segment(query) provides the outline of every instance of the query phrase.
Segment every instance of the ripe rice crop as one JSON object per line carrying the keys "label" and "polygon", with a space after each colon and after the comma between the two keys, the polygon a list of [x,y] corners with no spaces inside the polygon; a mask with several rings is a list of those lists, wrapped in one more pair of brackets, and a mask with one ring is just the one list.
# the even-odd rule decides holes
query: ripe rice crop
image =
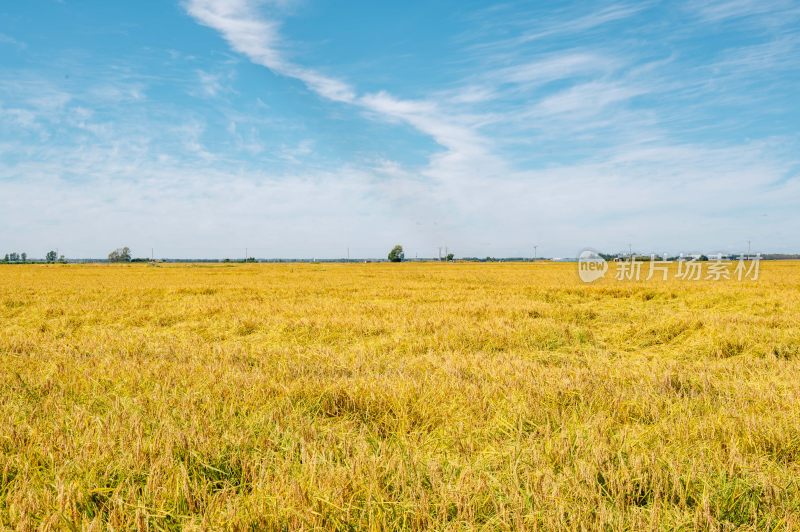
{"label": "ripe rice crop", "polygon": [[511,529],[800,528],[800,262],[765,262],[758,281],[579,282],[574,264],[536,263],[269,264],[201,265],[37,265],[0,267],[0,526],[21,529],[235,529],[360,528]]}

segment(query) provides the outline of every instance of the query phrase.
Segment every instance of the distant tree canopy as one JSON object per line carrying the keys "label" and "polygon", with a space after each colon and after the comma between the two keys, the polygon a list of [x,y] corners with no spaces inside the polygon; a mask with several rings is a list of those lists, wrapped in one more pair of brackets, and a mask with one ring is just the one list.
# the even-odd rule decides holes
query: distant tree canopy
{"label": "distant tree canopy", "polygon": [[56,251],[55,251],[50,250],[46,255],[46,261],[49,262],[56,262],[58,259],[58,255]]}
{"label": "distant tree canopy", "polygon": [[404,251],[402,246],[398,244],[394,246],[388,255],[388,260],[392,262],[401,262],[404,258]]}
{"label": "distant tree canopy", "polygon": [[446,261],[453,261],[454,259],[454,254],[452,253],[448,253],[446,256]]}
{"label": "distant tree canopy", "polygon": [[119,248],[109,253],[108,258],[110,262],[131,262],[131,255],[130,250],[127,246],[122,248]]}

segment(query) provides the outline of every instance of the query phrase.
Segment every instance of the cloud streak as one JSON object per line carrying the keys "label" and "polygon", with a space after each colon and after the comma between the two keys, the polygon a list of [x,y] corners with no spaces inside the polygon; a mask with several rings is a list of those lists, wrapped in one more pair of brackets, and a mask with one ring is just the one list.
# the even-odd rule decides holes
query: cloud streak
{"label": "cloud streak", "polygon": [[325,98],[335,101],[349,103],[354,101],[355,95],[350,87],[344,82],[294,64],[286,59],[285,54],[281,49],[280,24],[276,21],[263,17],[258,8],[260,4],[249,0],[190,0],[185,3],[186,11],[200,23],[219,32],[234,51],[244,55],[254,63],[266,67],[277,74],[293,78],[302,82],[310,89]]}
{"label": "cloud streak", "polygon": [[434,156],[427,174],[441,180],[445,180],[464,170],[471,164],[486,165],[487,160],[492,159],[486,148],[487,142],[473,125],[463,118],[447,116],[435,102],[399,99],[384,91],[359,95],[355,88],[344,82],[291,62],[283,51],[278,22],[263,15],[259,7],[263,8],[263,3],[246,0],[188,0],[185,4],[187,12],[200,23],[219,32],[234,50],[244,55],[251,61],[267,68],[277,74],[301,81],[311,90],[321,97],[331,101],[352,105],[390,120],[400,120],[429,136],[448,152]]}
{"label": "cloud streak", "polygon": [[[322,98],[354,106],[383,119],[406,123],[435,140],[446,151],[433,155],[422,174],[435,180],[426,187],[451,201],[461,217],[495,218],[495,226],[530,223],[530,216],[517,214],[534,205],[566,227],[572,224],[562,213],[578,215],[596,200],[610,195],[621,200],[618,208],[633,205],[644,213],[659,208],[683,212],[691,203],[692,209],[743,208],[754,198],[784,205],[773,184],[784,183],[784,192],[797,193],[797,180],[785,178],[795,163],[771,158],[766,165],[755,149],[727,148],[701,148],[674,143],[664,138],[650,115],[638,115],[627,109],[633,99],[693,85],[691,80],[676,82],[656,73],[670,61],[654,61],[630,69],[629,61],[618,55],[580,49],[562,50],[496,69],[440,99],[410,100],[396,97],[386,91],[362,94],[349,84],[288,61],[276,21],[263,16],[258,4],[245,0],[190,0],[186,10],[201,23],[218,30],[233,49],[280,75],[299,80]],[[495,126],[508,130],[527,122],[520,132],[536,130],[556,136],[570,134],[590,139],[603,130],[629,131],[628,138],[639,137],[635,145],[609,147],[604,164],[577,163],[545,171],[517,170],[496,152],[496,147],[481,130],[484,125]],[[498,50],[515,50],[537,41],[588,32],[640,14],[653,5],[645,4],[614,4],[568,20],[554,20],[513,37],[469,48],[491,54]],[[699,9],[699,15],[711,22],[751,14],[760,15],[770,11],[749,0],[732,0],[713,3]],[[555,81],[562,84],[562,88],[535,96],[530,105],[480,113],[463,113],[460,108],[498,103],[514,94],[533,94]],[[785,38],[777,49],[773,44],[755,48],[737,64],[746,67],[759,57],[785,51],[792,39]],[[685,188],[684,195],[674,195],[670,190],[676,180]],[[490,214],[493,202],[509,207],[502,213]],[[602,204],[597,214],[607,213],[616,207]],[[565,206],[569,203],[580,206],[577,212]],[[548,208],[551,204],[560,205],[560,212]],[[697,204],[686,197],[704,198]],[[496,194],[482,192],[488,185]],[[507,54],[500,57],[507,61],[514,56]],[[703,204],[712,196],[716,203]],[[742,188],[731,194],[730,186]]]}
{"label": "cloud streak", "polygon": [[[496,32],[484,31],[481,18],[468,19],[480,47],[454,38],[436,76],[429,77],[429,59],[413,49],[424,74],[381,68],[371,79],[372,49],[356,67],[327,50],[332,61],[349,69],[344,76],[296,56],[283,2],[261,0],[187,0],[182,7],[199,26],[187,39],[212,36],[212,47],[174,52],[172,40],[151,54],[163,69],[111,54],[103,65],[97,55],[71,56],[70,72],[80,72],[81,80],[62,78],[63,51],[37,73],[7,69],[0,73],[0,243],[35,254],[28,242],[65,249],[70,256],[98,255],[121,244],[183,257],[239,255],[247,245],[256,256],[338,257],[350,245],[354,256],[381,256],[393,243],[402,242],[411,255],[431,256],[438,245],[448,245],[460,255],[530,255],[533,241],[550,255],[569,255],[588,245],[610,250],[627,241],[646,252],[739,251],[737,242],[753,239],[776,251],[796,251],[800,192],[796,104],[784,103],[793,93],[798,35],[784,24],[777,35],[727,35],[711,50],[706,32],[739,31],[744,1],[701,15],[681,3],[668,13],[680,22],[649,37],[668,16],[648,23],[646,12],[661,5],[621,3],[594,9],[535,7],[535,14],[496,8],[487,23]],[[278,76],[262,88],[239,56]],[[752,4],[758,18],[773,16]]]}

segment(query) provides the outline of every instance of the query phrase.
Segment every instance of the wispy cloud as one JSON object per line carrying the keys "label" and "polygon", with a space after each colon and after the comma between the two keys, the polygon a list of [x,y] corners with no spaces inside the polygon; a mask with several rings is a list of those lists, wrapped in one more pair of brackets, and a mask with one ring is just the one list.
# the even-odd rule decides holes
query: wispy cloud
{"label": "wispy cloud", "polygon": [[607,24],[629,18],[650,7],[649,1],[629,4],[613,4],[595,11],[591,13],[568,20],[551,21],[542,28],[523,33],[517,40],[515,44],[521,44],[555,36],[572,34],[589,31]]}
{"label": "wispy cloud", "polygon": [[[96,247],[112,249],[123,235],[134,249],[168,249],[177,256],[229,255],[248,245],[259,256],[318,256],[341,256],[347,234],[358,233],[358,242],[369,243],[353,254],[381,255],[385,242],[402,241],[411,253],[428,254],[444,240],[460,254],[514,254],[513,239],[501,238],[502,233],[517,234],[522,227],[542,245],[563,254],[585,247],[589,227],[593,244],[611,249],[621,240],[637,242],[660,242],[671,251],[682,251],[714,241],[721,251],[737,251],[736,234],[772,242],[774,249],[790,250],[796,223],[791,216],[800,193],[800,178],[784,180],[792,164],[775,156],[780,143],[751,143],[734,147],[710,149],[684,144],[642,144],[617,147],[604,161],[572,163],[544,169],[492,174],[476,168],[473,179],[464,180],[459,188],[444,190],[387,160],[368,167],[345,165],[324,170],[277,173],[238,167],[193,164],[191,160],[160,159],[150,143],[123,136],[127,143],[121,151],[85,143],[78,150],[52,147],[17,162],[8,154],[19,146],[0,146],[0,205],[4,222],[4,243],[23,249],[30,241],[55,242],[73,256],[91,255]],[[753,210],[770,215],[755,228],[744,214]],[[188,139],[201,132],[201,124],[183,131]],[[302,157],[311,146],[300,144],[292,155]],[[78,181],[63,175],[66,167],[80,177]],[[86,182],[92,185],[92,194],[85,193]]]}
{"label": "wispy cloud", "polygon": [[[280,25],[245,0],[193,0],[189,5],[189,13],[220,32],[235,50],[277,73],[303,81],[312,91],[329,100],[350,104],[382,119],[403,121],[433,139],[446,150],[432,156],[423,174],[434,179],[427,187],[450,200],[456,217],[474,215],[482,219],[494,218],[494,229],[505,223],[525,223],[525,203],[551,215],[553,221],[568,225],[563,213],[579,214],[597,198],[613,197],[644,211],[621,216],[630,220],[672,201],[671,208],[683,211],[687,193],[701,200],[693,209],[705,209],[702,198],[714,197],[717,205],[743,208],[744,195],[730,192],[730,185],[749,188],[748,200],[758,197],[778,201],[771,184],[779,181],[796,189],[796,180],[784,180],[794,163],[773,158],[769,170],[760,162],[765,155],[749,149],[744,159],[739,148],[709,149],[676,145],[665,138],[651,115],[633,112],[629,103],[637,98],[691,86],[695,81],[670,79],[670,59],[636,63],[623,54],[577,48],[553,52],[526,60],[518,56],[523,45],[548,38],[590,31],[638,15],[651,4],[614,4],[579,17],[539,20],[529,31],[469,48],[497,59],[497,50],[515,50],[501,57],[509,64],[468,80],[461,88],[415,100],[399,98],[386,91],[361,94],[350,84],[289,62],[278,29]],[[506,132],[525,122],[528,131],[561,139],[574,134],[573,144],[588,130],[626,132],[618,141],[637,141],[636,147],[627,146],[621,154],[610,145],[605,153],[596,151],[596,158],[606,157],[606,162],[567,164],[541,171],[519,170],[498,154],[498,148],[480,128],[501,125]],[[737,7],[720,5],[705,14],[709,17],[724,17],[748,8],[742,4]],[[522,107],[508,103],[508,94],[527,90],[531,95]],[[538,94],[538,89],[553,82],[561,82],[559,90]],[[679,195],[669,191],[676,178],[687,189]],[[502,107],[482,113],[469,108],[496,104]],[[511,206],[502,213],[489,214],[496,204]],[[775,52],[752,49],[752,58]],[[653,176],[652,167],[670,169]],[[578,212],[564,207],[564,202],[573,202]],[[548,208],[553,203],[560,206],[559,213]],[[609,205],[600,205],[600,212],[608,212]],[[481,193],[487,186],[497,193]]]}
{"label": "wispy cloud", "polygon": [[280,25],[277,21],[262,16],[258,9],[260,4],[249,0],[188,0],[185,5],[189,14],[202,24],[218,31],[233,49],[249,58],[253,62],[268,68],[278,74],[294,78],[303,82],[312,90],[324,97],[335,101],[352,102],[354,98],[353,91],[346,83],[294,64],[285,57],[279,32]]}
{"label": "wispy cloud", "polygon": [[384,91],[359,95],[355,88],[340,80],[321,74],[315,70],[297,65],[287,59],[279,31],[280,24],[276,21],[265,17],[258,8],[259,4],[246,0],[189,0],[186,4],[187,12],[201,23],[220,32],[233,49],[243,54],[253,62],[269,69],[278,74],[302,81],[310,89],[323,98],[336,102],[350,104],[389,119],[401,120],[434,139],[438,144],[447,149],[447,153],[433,157],[430,175],[442,179],[454,175],[454,171],[442,171],[451,164],[462,170],[470,161],[477,162],[489,156],[485,147],[487,143],[470,124],[442,112],[435,102],[399,99]]}
{"label": "wispy cloud", "polygon": [[201,90],[206,96],[215,97],[219,95],[223,90],[222,80],[220,75],[208,72],[198,69],[197,74]]}
{"label": "wispy cloud", "polygon": [[[475,21],[483,27],[485,31],[471,31],[465,38],[469,43],[468,50],[490,55],[494,59],[502,58],[509,53],[514,53],[521,48],[544,41],[582,37],[592,32],[602,30],[605,26],[635,17],[653,6],[653,2],[643,1],[635,3],[614,3],[597,8],[590,4],[583,4],[562,8],[556,6],[543,9],[543,5],[535,4],[535,8],[529,11],[514,3],[497,5],[474,16]],[[499,34],[499,38],[488,38],[487,32]]]}
{"label": "wispy cloud", "polygon": [[779,73],[787,69],[800,70],[800,35],[782,36],[770,41],[752,45],[735,47],[725,52],[720,59],[710,66],[714,69],[747,75],[757,72],[769,71]]}
{"label": "wispy cloud", "polygon": [[694,0],[688,4],[688,8],[693,11],[704,20],[712,22],[720,22],[734,19],[767,17],[777,21],[777,17],[783,18],[783,22],[788,22],[786,17],[795,18],[800,16],[800,8],[797,3],[790,0],[699,0]]}
{"label": "wispy cloud", "polygon": [[620,63],[617,59],[608,55],[581,51],[562,52],[534,60],[492,71],[488,76],[497,82],[518,84],[528,86],[538,86],[554,81],[585,75],[606,74],[618,67]]}
{"label": "wispy cloud", "polygon": [[606,82],[593,81],[576,85],[541,100],[536,107],[536,111],[542,115],[568,115],[575,120],[585,120],[588,116],[600,114],[605,111],[606,107],[626,101],[639,95],[647,93],[647,89],[614,82]]}
{"label": "wispy cloud", "polygon": [[9,45],[21,50],[28,48],[26,43],[15,38],[9,35],[0,32],[0,45]]}
{"label": "wispy cloud", "polygon": [[[184,9],[202,27],[194,34],[212,38],[212,45],[169,52],[171,41],[151,55],[164,70],[136,64],[136,56],[110,58],[116,69],[74,56],[70,80],[51,73],[60,56],[37,72],[4,70],[0,76],[0,238],[19,250],[28,242],[55,242],[72,255],[90,254],[125,243],[134,247],[171,249],[175,256],[235,256],[246,245],[258,256],[340,256],[348,244],[355,255],[381,256],[387,243],[403,242],[410,254],[430,255],[435,246],[447,244],[459,254],[513,255],[534,240],[550,254],[571,254],[587,244],[611,250],[620,242],[659,243],[672,252],[711,243],[736,252],[736,238],[752,238],[789,252],[800,224],[796,214],[800,183],[795,104],[787,104],[797,75],[797,31],[785,23],[775,32],[744,32],[742,39],[724,32],[744,29],[738,21],[774,18],[776,5],[790,14],[789,3],[719,2],[693,5],[615,3],[601,6],[497,5],[469,22],[475,41],[454,38],[438,73],[405,80],[383,64],[378,76],[366,77],[361,67],[334,72],[329,64],[349,65],[338,55],[322,63],[304,42],[297,45],[288,19],[293,3],[264,0],[185,0]],[[266,77],[241,59],[275,73]],[[708,32],[725,34],[710,46]],[[759,105],[742,105],[743,98],[759,98]],[[667,10],[648,19],[647,10]]]}

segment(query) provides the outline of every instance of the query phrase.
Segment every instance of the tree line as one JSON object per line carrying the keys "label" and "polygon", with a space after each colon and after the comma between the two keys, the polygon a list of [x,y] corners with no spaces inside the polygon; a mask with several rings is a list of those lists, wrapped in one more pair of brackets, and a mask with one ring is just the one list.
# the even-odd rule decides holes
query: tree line
{"label": "tree line", "polygon": [[[129,262],[133,261],[129,247],[123,247],[112,251],[108,256],[108,261],[113,262]],[[9,263],[43,262],[41,260],[29,259],[27,253],[11,252],[4,255],[2,262]],[[66,258],[63,254],[59,255],[57,251],[51,250],[46,253],[44,261],[48,263],[66,262]]]}
{"label": "tree line", "polygon": [[[19,253],[17,252],[11,252],[4,255],[2,262],[7,263],[15,263],[40,262],[40,261],[29,258],[26,252]],[[45,262],[51,263],[60,262],[65,262],[64,254],[59,256],[57,252],[52,250],[47,252],[45,258]]]}
{"label": "tree line", "polygon": [[[131,253],[130,248],[126,246],[114,250],[108,254],[108,262],[137,262],[146,260],[148,259],[133,259]],[[12,252],[5,254],[2,262],[9,263],[22,263],[29,262],[27,253]],[[392,248],[387,257],[390,262],[402,262],[405,258],[403,247],[398,244]],[[52,250],[46,253],[45,262],[49,263],[62,262],[66,262],[64,255],[58,255],[57,251]],[[451,261],[454,260],[454,253],[449,253],[444,257],[439,260]],[[243,262],[256,262],[255,258],[249,257]],[[229,263],[229,258],[224,260]]]}

